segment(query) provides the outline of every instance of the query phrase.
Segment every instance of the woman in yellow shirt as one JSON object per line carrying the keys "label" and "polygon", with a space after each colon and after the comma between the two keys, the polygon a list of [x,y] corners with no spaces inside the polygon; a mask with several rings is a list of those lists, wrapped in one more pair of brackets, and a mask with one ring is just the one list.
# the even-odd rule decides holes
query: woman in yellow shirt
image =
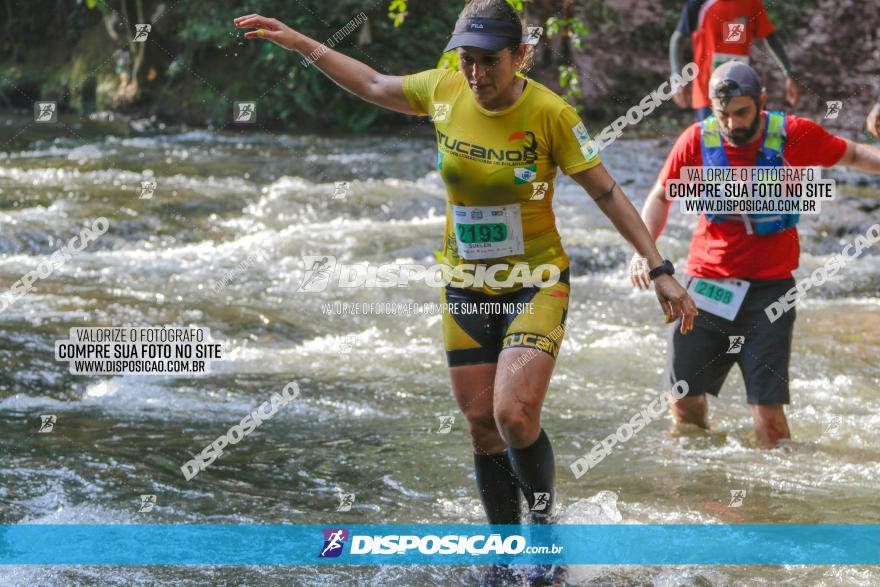
{"label": "woman in yellow shirt", "polygon": [[[444,337],[454,396],[468,421],[474,452],[476,479],[488,521],[493,524],[520,523],[520,490],[526,496],[531,523],[547,523],[553,513],[555,468],[551,444],[540,424],[540,413],[564,331],[568,302],[568,257],[562,248],[552,209],[553,183],[558,168],[583,187],[622,235],[655,269],[655,290],[668,323],[682,315],[682,332],[689,330],[697,311],[689,295],[672,276],[671,264],[663,260],[637,211],[603,166],[586,129],[575,110],[551,90],[519,73],[529,53],[519,16],[505,0],[473,0],[463,9],[446,50],[458,49],[460,71],[434,69],[406,76],[383,75],[362,62],[327,48],[278,21],[255,14],[236,18],[236,27],[256,29],[245,34],[246,39],[262,38],[305,55],[319,55],[312,63],[337,84],[362,99],[388,109],[410,115],[431,116],[437,134],[438,168],[448,192],[443,262],[470,275],[471,279],[447,286],[442,297],[452,310],[443,315]],[[462,311],[465,304],[483,304],[487,312]]]}

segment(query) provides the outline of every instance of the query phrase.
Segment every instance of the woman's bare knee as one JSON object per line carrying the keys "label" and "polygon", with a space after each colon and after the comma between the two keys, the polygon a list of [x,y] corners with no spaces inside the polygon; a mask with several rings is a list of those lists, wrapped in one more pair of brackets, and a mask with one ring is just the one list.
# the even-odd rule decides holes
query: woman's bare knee
{"label": "woman's bare knee", "polygon": [[500,403],[495,409],[494,416],[501,436],[507,444],[516,448],[522,448],[533,443],[540,433],[540,406],[534,407],[521,402],[515,401]]}
{"label": "woman's bare knee", "polygon": [[[502,437],[508,445],[517,448],[523,448],[534,443],[540,433],[540,420],[541,410],[555,362],[550,355],[525,348],[504,349],[499,357],[498,370],[495,381],[494,417]],[[528,364],[521,368],[513,368],[523,360],[527,360]]]}
{"label": "woman's bare knee", "polygon": [[505,450],[508,447],[500,434],[493,415],[491,414],[469,415],[468,419],[469,431],[474,452],[482,454],[496,454]]}
{"label": "woman's bare knee", "polygon": [[495,454],[507,449],[498,432],[493,415],[493,404],[494,380],[496,368],[496,364],[477,364],[450,368],[450,375],[453,389],[453,393],[461,411],[467,419],[472,444],[475,452],[486,454]]}

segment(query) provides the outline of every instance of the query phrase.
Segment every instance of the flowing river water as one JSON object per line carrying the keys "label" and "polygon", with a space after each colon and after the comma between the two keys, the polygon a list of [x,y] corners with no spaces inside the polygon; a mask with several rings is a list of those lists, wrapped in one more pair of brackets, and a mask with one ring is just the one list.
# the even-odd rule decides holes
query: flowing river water
{"label": "flowing river water", "polygon": [[[2,524],[251,523],[482,523],[466,426],[451,397],[438,315],[339,315],[326,309],[333,302],[439,302],[438,291],[419,281],[402,288],[328,288],[321,292],[299,292],[305,255],[333,255],[342,263],[432,263],[444,228],[444,190],[435,169],[436,153],[428,125],[378,137],[324,136],[160,128],[150,123],[85,124],[63,118],[53,131],[36,127],[23,117],[10,116],[0,129],[0,284],[4,291],[97,217],[107,217],[111,229],[0,314],[0,518]],[[717,401],[711,401],[712,432],[672,431],[668,419],[652,423],[579,480],[567,467],[658,395],[664,361],[665,327],[653,293],[633,291],[627,276],[628,247],[582,190],[563,177],[554,201],[559,229],[572,260],[572,293],[567,332],[545,406],[543,423],[554,443],[563,523],[880,523],[880,254],[871,249],[799,304],[791,369],[793,441],[774,451],[757,450],[741,378],[735,369]],[[221,567],[59,567],[0,567],[2,585],[360,584],[473,585],[474,567]],[[192,376],[125,375],[102,377],[72,374],[54,358],[54,341],[66,338],[72,326],[206,326],[225,346],[224,360],[213,363],[211,374]],[[583,566],[572,568],[572,585],[880,585],[877,567]],[[836,171],[839,199],[801,223],[801,279],[877,222],[880,205],[875,178]],[[303,393],[193,480],[185,481],[179,466],[291,380]],[[602,154],[606,165],[639,207],[675,136],[657,138],[620,141]],[[694,219],[673,211],[660,249],[682,268]],[[42,413],[58,416],[53,434],[36,434]],[[336,512],[340,492],[357,494],[351,512]],[[138,514],[141,494],[157,495],[154,511]],[[157,181],[153,199],[139,199],[140,181]],[[449,434],[436,433],[441,416],[456,416]],[[334,198],[337,181],[349,181],[349,195]],[[740,506],[729,508],[732,491],[746,491]]]}

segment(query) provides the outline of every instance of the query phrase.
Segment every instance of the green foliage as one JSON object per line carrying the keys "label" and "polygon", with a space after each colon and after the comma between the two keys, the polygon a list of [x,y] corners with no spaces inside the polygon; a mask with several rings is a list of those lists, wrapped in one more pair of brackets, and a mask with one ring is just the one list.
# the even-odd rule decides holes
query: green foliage
{"label": "green foliage", "polygon": [[436,66],[437,68],[444,69],[448,69],[458,71],[459,69],[459,61],[457,52],[454,50],[443,53]]}
{"label": "green foliage", "polygon": [[392,20],[395,28],[400,26],[404,21],[407,14],[408,0],[392,0],[389,10],[389,16]]}
{"label": "green foliage", "polygon": [[105,1],[101,0],[86,0],[86,4],[89,9],[98,9],[101,13],[106,13],[109,9]]}
{"label": "green foliage", "polygon": [[[292,28],[322,43],[362,12],[366,10],[370,35],[361,37],[364,24],[333,47],[384,74],[403,75],[435,67],[459,68],[456,52],[441,53],[465,0],[386,0],[376,3],[354,0],[212,0],[209,4],[203,0],[140,0],[145,18],[153,19],[161,4],[168,12],[154,23],[146,47],[145,64],[140,70],[142,101],[135,106],[174,118],[223,126],[229,124],[232,100],[258,100],[259,122],[265,126],[282,125],[303,130],[362,130],[372,124],[399,122],[399,115],[386,112],[342,91],[313,65],[303,67],[300,56],[265,41],[243,39],[243,32],[232,25],[232,18],[252,12],[279,19]],[[120,13],[124,1],[130,19],[136,14],[137,0],[67,0],[65,14],[54,14],[50,23],[40,3],[16,3],[14,35],[0,46],[0,67],[5,73],[16,72],[13,81],[27,75],[51,81],[64,94],[65,84],[74,84],[71,76],[76,62],[77,84],[83,84],[82,76],[97,76],[99,84],[111,93],[118,77],[113,68],[116,50],[129,50],[121,23],[116,27],[122,38],[114,43],[106,35],[102,18]],[[574,71],[560,71],[560,82],[576,97],[579,88]],[[83,51],[82,39],[94,36],[104,38],[96,53]],[[551,22],[549,27],[571,26],[576,39],[587,33],[578,22]],[[506,0],[517,10],[523,12],[529,4],[522,0]],[[8,5],[0,3],[0,21],[9,18]],[[52,27],[53,36],[46,38],[46,26]],[[39,53],[36,47],[53,48]]]}
{"label": "green foliage", "polygon": [[563,97],[570,103],[574,104],[576,110],[580,113],[581,109],[580,102],[583,97],[581,86],[581,81],[577,71],[573,66],[563,65],[559,65],[559,81],[560,85],[564,90]]}
{"label": "green foliage", "polygon": [[[292,28],[322,43],[362,12],[366,11],[371,41],[359,47],[358,40],[365,23],[332,48],[363,62],[379,72],[400,75],[432,67],[458,11],[458,7],[420,0],[393,0],[386,13],[383,6],[358,0],[303,0],[299,2],[272,0],[213,0],[209,8],[202,0],[181,0],[174,13],[187,16],[174,23],[173,33],[165,27],[173,25],[167,16],[153,32],[162,35],[160,42],[175,58],[168,60],[166,74],[169,79],[194,86],[203,84],[190,71],[197,73],[224,93],[224,104],[230,100],[258,99],[261,124],[282,124],[304,129],[361,131],[373,123],[399,120],[399,116],[386,112],[343,91],[312,64],[304,68],[301,56],[264,41],[244,40],[243,31],[233,28],[232,19],[242,14],[257,13],[280,20]],[[231,89],[229,80],[248,80]],[[206,108],[214,119],[214,109]],[[214,123],[229,122],[227,117]],[[229,110],[223,105],[217,112]]]}
{"label": "green foliage", "polygon": [[560,32],[569,29],[570,31],[570,36],[573,46],[577,48],[583,48],[584,39],[589,33],[588,27],[578,18],[561,19],[556,17],[551,17],[547,19],[545,27],[548,38],[552,38]]}

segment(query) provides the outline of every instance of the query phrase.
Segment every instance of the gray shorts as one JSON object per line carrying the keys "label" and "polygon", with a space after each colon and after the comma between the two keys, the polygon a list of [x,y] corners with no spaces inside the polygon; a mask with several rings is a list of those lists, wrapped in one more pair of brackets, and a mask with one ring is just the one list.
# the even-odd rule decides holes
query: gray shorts
{"label": "gray shorts", "polygon": [[[667,339],[667,362],[664,377],[664,387],[669,390],[676,381],[685,380],[689,387],[688,396],[697,396],[707,393],[717,396],[731,368],[735,363],[739,365],[746,386],[747,402],[754,405],[789,404],[789,367],[793,330],[796,314],[793,308],[771,323],[764,310],[796,284],[793,278],[779,280],[749,280],[751,285],[734,322],[702,310],[695,320],[694,329],[684,336],[680,332],[680,319],[671,325]],[[686,275],[684,286],[688,287],[694,278]]]}

